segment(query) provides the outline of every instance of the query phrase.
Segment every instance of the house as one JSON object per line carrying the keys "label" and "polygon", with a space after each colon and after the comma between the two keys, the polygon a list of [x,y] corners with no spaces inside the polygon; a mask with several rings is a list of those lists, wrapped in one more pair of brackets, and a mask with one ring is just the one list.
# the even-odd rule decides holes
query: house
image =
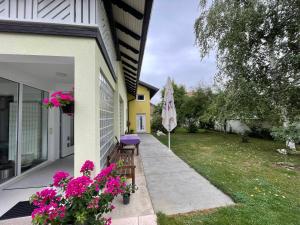
{"label": "house", "polygon": [[[74,168],[75,176],[79,174],[80,167],[85,160],[94,160],[96,172],[105,165],[106,157],[114,143],[115,137],[125,132],[128,115],[131,105],[126,104],[139,93],[145,94],[145,98],[149,98],[148,94],[142,90],[148,86],[139,81],[140,74],[153,0],[43,0],[2,0],[0,6],[0,183],[10,181],[56,160],[74,153]],[[42,104],[43,99],[58,90],[67,91],[74,89],[75,105],[74,117],[64,114],[58,109],[46,109]]]}
{"label": "house", "polygon": [[129,119],[128,117],[129,124],[128,131],[139,133],[151,133],[151,103],[150,101],[152,97],[156,94],[159,89],[151,85],[141,81],[139,81],[137,89],[137,93],[135,97],[134,95],[128,94],[128,111]]}

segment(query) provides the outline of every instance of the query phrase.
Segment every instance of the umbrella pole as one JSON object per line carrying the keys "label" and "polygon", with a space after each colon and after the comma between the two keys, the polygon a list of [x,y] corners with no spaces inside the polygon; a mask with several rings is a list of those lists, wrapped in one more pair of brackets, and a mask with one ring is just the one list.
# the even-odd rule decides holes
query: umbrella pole
{"label": "umbrella pole", "polygon": [[170,130],[168,133],[168,141],[169,151],[170,149]]}

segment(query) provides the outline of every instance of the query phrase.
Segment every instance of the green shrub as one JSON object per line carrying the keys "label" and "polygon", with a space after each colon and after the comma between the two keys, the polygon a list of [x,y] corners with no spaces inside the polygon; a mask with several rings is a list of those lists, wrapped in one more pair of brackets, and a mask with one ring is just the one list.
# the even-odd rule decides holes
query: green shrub
{"label": "green shrub", "polygon": [[189,123],[187,127],[187,131],[190,133],[196,133],[198,130],[198,128],[196,124],[194,123]]}

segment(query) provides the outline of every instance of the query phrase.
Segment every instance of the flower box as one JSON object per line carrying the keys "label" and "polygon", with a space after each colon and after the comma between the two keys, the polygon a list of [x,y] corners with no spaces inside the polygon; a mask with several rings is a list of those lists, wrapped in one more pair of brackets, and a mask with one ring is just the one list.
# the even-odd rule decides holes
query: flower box
{"label": "flower box", "polygon": [[63,113],[66,114],[70,115],[71,113],[71,115],[74,114],[74,102],[72,102],[68,104],[60,107]]}
{"label": "flower box", "polygon": [[43,104],[50,108],[54,107],[55,108],[61,108],[62,112],[69,115],[73,115],[74,111],[74,99],[73,92],[69,92],[57,91],[52,94],[51,94],[50,98],[46,98],[43,100]]}

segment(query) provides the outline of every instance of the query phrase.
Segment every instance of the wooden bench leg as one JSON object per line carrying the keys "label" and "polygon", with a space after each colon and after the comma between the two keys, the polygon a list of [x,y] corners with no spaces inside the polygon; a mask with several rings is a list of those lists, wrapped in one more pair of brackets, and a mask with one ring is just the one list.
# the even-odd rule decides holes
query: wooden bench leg
{"label": "wooden bench leg", "polygon": [[137,155],[139,155],[139,144],[137,144],[136,147],[137,151]]}
{"label": "wooden bench leg", "polygon": [[135,193],[135,168],[132,168],[132,186],[133,188],[132,193]]}

